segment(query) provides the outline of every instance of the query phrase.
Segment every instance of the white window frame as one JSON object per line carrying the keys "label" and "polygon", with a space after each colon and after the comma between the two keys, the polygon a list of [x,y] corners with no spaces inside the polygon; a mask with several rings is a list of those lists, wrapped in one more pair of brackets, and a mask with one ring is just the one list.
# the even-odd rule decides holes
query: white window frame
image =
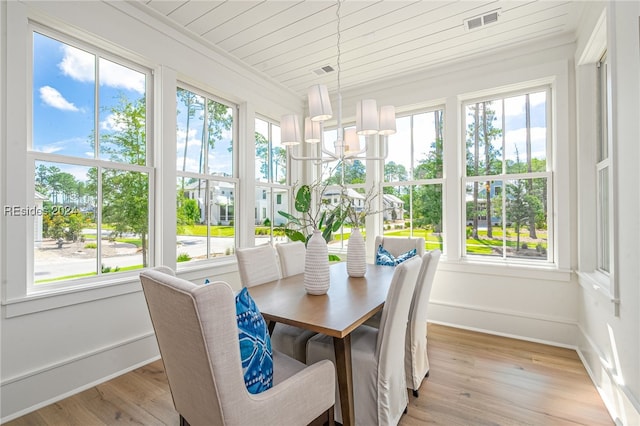
{"label": "white window frame", "polygon": [[[291,182],[291,167],[292,163],[288,148],[286,156],[287,161],[286,168],[286,181],[284,185],[273,181],[272,161],[273,145],[273,127],[276,126],[282,128],[280,123],[260,114],[256,114],[253,121],[260,120],[267,123],[268,129],[267,139],[268,143],[267,157],[268,181],[255,181],[255,187],[261,191],[261,198],[269,201],[269,205],[267,211],[267,217],[270,218],[270,224],[269,243],[274,245],[276,238],[274,235],[275,219],[278,214],[276,206],[276,199],[274,190],[280,189],[285,191],[289,202],[287,206],[290,212],[293,206]],[[260,219],[260,215],[263,211],[258,210],[258,220]],[[252,236],[252,240],[255,241],[255,236]],[[256,224],[256,226],[264,226]],[[257,191],[254,190],[257,196]]]}
{"label": "white window frame", "polygon": [[[224,105],[233,109],[232,138],[233,161],[232,172],[232,176],[223,176],[215,174],[199,173],[186,171],[176,170],[176,180],[181,177],[190,178],[208,182],[208,189],[214,182],[224,182],[232,184],[235,192],[234,197],[234,247],[238,246],[239,229],[237,217],[239,213],[238,204],[241,195],[240,182],[238,170],[238,153],[239,145],[238,143],[239,109],[238,105],[200,89],[182,81],[177,81],[176,92],[178,88],[183,89],[203,97],[205,101],[205,106],[208,101],[213,101]],[[212,255],[210,238],[207,238],[207,259],[184,262],[177,262],[176,269],[182,271],[203,266],[204,265],[226,262],[230,256],[223,256],[217,257]],[[203,170],[208,170],[208,155],[205,154],[203,160],[204,161]],[[209,205],[209,194],[205,194],[206,205]],[[208,145],[206,148],[208,154]]]}
{"label": "white window frame", "polygon": [[[381,188],[387,187],[406,186],[406,187],[432,185],[441,185],[442,197],[442,210],[441,214],[442,222],[442,227],[441,232],[443,236],[442,245],[442,252],[446,256],[447,246],[444,239],[446,224],[446,208],[445,204],[446,186],[446,180],[444,176],[445,163],[447,159],[445,151],[446,143],[446,134],[445,130],[447,117],[445,106],[446,105],[442,104],[423,109],[412,110],[398,114],[396,120],[406,117],[410,118],[410,126],[411,164],[410,169],[407,171],[411,179],[404,181],[397,181],[389,182],[385,181],[384,168],[386,160],[381,163]],[[443,140],[442,145],[442,162],[443,168],[441,178],[415,179],[413,166],[414,162],[415,145],[414,136],[414,116],[422,114],[427,114],[436,112],[439,111],[444,115],[443,121],[442,136]],[[413,192],[411,190],[409,200],[409,217],[413,218]],[[379,230],[380,235],[384,235],[384,222],[381,217],[379,222],[382,229]],[[413,220],[410,220],[410,236],[413,236],[414,229]]]}
{"label": "white window frame", "polygon": [[[555,227],[554,185],[553,156],[553,134],[552,123],[553,91],[551,85],[525,87],[517,90],[498,92],[485,96],[466,99],[460,104],[461,127],[460,134],[460,171],[461,175],[460,198],[460,227],[461,231],[460,240],[460,257],[468,261],[485,264],[522,265],[530,267],[540,267],[557,266],[555,252],[557,244],[554,231]],[[466,185],[473,182],[500,181],[504,182],[509,180],[545,178],[547,185],[547,260],[531,260],[502,256],[503,257],[466,254]],[[465,110],[466,106],[471,104],[492,101],[502,101],[507,98],[543,91],[546,93],[546,172],[518,173],[506,173],[504,155],[502,161],[502,173],[494,175],[466,176],[466,115]],[[502,149],[505,153],[504,132],[502,138]],[[503,107],[502,127],[504,131],[504,109]],[[503,203],[503,213],[505,208],[505,197],[502,197]],[[506,226],[506,221],[503,221],[503,231]]]}
{"label": "white window frame", "polygon": [[[25,170],[27,183],[28,193],[33,194],[35,190],[35,162],[40,161],[94,167],[99,170],[110,169],[143,173],[147,174],[149,191],[148,196],[148,267],[155,266],[155,192],[154,137],[153,133],[154,111],[154,101],[153,92],[154,86],[153,71],[131,60],[112,53],[96,45],[92,44],[37,23],[31,22],[28,27],[29,43],[28,84],[27,109],[29,118],[26,147],[27,166]],[[31,129],[33,122],[33,61],[33,40],[34,32],[86,51],[98,57],[114,62],[141,73],[145,74],[145,108],[146,160],[144,166],[114,162],[97,158],[93,159],[41,152],[33,149],[33,137]],[[98,271],[96,275],[90,277],[36,284],[34,274],[35,269],[33,223],[27,229],[27,245],[29,252],[27,259],[26,297],[63,291],[99,287],[111,284],[119,284],[139,275],[140,270],[125,271],[106,275]],[[99,106],[99,91],[96,90],[95,104]],[[103,197],[98,188],[98,201]],[[99,248],[96,261],[101,257]],[[100,114],[97,109],[94,114]]]}

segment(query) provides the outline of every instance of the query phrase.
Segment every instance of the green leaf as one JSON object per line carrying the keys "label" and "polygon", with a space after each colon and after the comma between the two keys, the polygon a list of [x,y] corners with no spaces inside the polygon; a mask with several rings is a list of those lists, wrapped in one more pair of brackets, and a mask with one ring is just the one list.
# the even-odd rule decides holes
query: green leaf
{"label": "green leaf", "polygon": [[323,211],[318,224],[318,229],[322,229],[323,225],[326,215],[326,211]]}
{"label": "green leaf", "polygon": [[306,245],[307,238],[305,235],[298,231],[291,229],[285,229],[284,231],[286,236],[292,241],[300,241],[305,243]]}
{"label": "green leaf", "polygon": [[332,262],[334,261],[339,262],[341,261],[341,258],[338,256],[334,254],[329,254],[329,261]]}
{"label": "green leaf", "polygon": [[287,219],[291,222],[299,226],[303,226],[302,225],[299,220],[299,219],[292,215],[286,212],[282,211],[278,211],[279,214]]}
{"label": "green leaf", "polygon": [[298,191],[296,195],[295,202],[295,207],[296,211],[303,213],[307,213],[310,209],[311,203],[311,190],[309,185],[302,185]]}

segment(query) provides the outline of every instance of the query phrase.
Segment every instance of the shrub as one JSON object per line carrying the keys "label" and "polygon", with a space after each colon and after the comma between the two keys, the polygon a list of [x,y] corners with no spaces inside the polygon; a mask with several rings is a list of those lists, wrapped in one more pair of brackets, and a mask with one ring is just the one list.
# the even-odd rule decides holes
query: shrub
{"label": "shrub", "polygon": [[191,260],[191,256],[187,253],[183,253],[185,252],[181,253],[180,253],[177,258],[177,262],[185,262]]}
{"label": "shrub", "polygon": [[526,250],[528,249],[528,245],[526,242],[521,244],[521,249]]}
{"label": "shrub", "polygon": [[91,243],[86,243],[84,246],[85,249],[97,249],[97,243],[89,242]]}

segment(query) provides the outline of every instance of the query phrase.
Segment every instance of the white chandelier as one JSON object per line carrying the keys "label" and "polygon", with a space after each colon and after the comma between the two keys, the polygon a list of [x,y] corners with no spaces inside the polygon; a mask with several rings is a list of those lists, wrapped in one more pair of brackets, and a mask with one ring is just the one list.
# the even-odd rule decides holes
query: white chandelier
{"label": "white chandelier", "polygon": [[[321,143],[321,153],[317,156],[298,156],[293,153],[293,146],[300,144],[301,139],[299,116],[292,114],[281,116],[281,144],[287,146],[291,158],[295,160],[307,160],[319,162],[328,162],[347,159],[372,160],[384,160],[388,155],[387,136],[396,133],[395,107],[390,105],[381,106],[379,110],[375,99],[364,99],[357,102],[356,109],[356,127],[344,131],[342,125],[342,99],[340,82],[341,64],[340,37],[341,39],[340,26],[341,22],[340,11],[342,0],[337,0],[337,103],[338,107],[337,120],[337,137],[334,147],[336,151],[327,150],[323,142],[323,122],[333,117],[333,113],[327,86],[323,84],[312,85],[308,90],[308,104],[309,116],[304,119],[304,142],[311,144]],[[367,143],[379,143],[378,135],[383,137],[383,151],[367,157],[367,146],[361,146],[359,136],[363,134]]]}

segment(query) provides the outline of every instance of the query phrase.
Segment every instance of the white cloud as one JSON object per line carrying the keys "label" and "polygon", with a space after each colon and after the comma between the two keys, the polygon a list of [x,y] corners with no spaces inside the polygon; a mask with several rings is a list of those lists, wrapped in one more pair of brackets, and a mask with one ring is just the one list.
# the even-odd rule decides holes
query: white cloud
{"label": "white cloud", "polygon": [[135,91],[141,94],[145,92],[145,75],[141,73],[106,60],[102,60],[100,70],[100,80],[101,84],[112,87]]}
{"label": "white cloud", "polygon": [[95,78],[95,59],[94,55],[76,48],[66,45],[63,47],[64,57],[58,66],[64,75],[68,76],[77,81],[84,82],[93,82]]}
{"label": "white cloud", "polygon": [[[141,73],[104,59],[100,59],[100,84],[111,87],[135,91],[139,93],[145,93],[145,75]],[[64,56],[58,66],[64,75],[68,76],[77,81],[84,82],[95,82],[95,56],[91,54],[70,46],[63,46]]]}
{"label": "white cloud", "polygon": [[66,100],[59,91],[49,86],[44,86],[39,89],[41,99],[45,104],[57,109],[68,111],[79,111],[79,109],[72,103]]}

